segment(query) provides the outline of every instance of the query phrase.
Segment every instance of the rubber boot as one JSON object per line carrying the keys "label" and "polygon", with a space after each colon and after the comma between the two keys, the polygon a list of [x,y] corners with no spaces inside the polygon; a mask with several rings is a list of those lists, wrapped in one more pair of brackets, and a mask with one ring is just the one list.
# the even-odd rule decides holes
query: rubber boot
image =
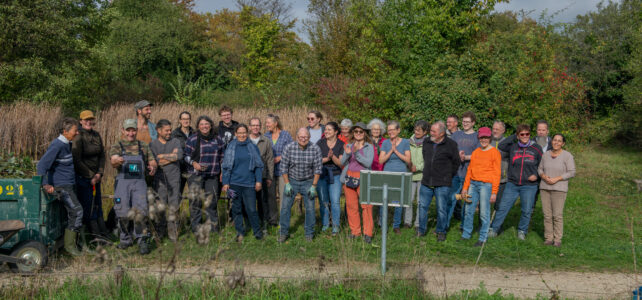
{"label": "rubber boot", "polygon": [[149,237],[145,236],[141,238],[138,244],[139,246],[139,252],[141,255],[145,255],[150,253],[151,252],[149,242]]}
{"label": "rubber boot", "polygon": [[96,222],[101,236],[108,241],[112,241],[112,242],[116,240],[116,238],[113,233],[108,230],[105,221],[102,216],[99,216]]}
{"label": "rubber boot", "polygon": [[98,224],[96,220],[93,220],[89,222],[89,226],[91,234],[90,239],[89,237],[90,243],[94,243],[98,245],[102,245],[107,244],[107,242],[106,237],[101,234]]}
{"label": "rubber boot", "polygon": [[67,229],[65,229],[64,238],[64,247],[66,252],[73,256],[80,256],[81,252],[77,249],[76,241],[77,237],[77,232]]}

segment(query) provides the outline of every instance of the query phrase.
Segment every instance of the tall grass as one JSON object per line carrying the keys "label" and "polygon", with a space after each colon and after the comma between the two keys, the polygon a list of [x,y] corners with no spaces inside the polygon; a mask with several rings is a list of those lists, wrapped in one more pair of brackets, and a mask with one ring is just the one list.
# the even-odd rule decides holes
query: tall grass
{"label": "tall grass", "polygon": [[[13,104],[0,106],[0,119],[3,123],[0,127],[0,150],[38,159],[44,152],[50,143],[58,134],[56,127],[63,115],[59,107],[48,105],[37,105],[25,102],[18,102]],[[270,113],[279,115],[284,129],[294,134],[298,128],[307,125],[307,112],[313,108],[300,106],[271,109],[260,106],[234,108],[234,119],[243,123],[247,123],[251,117],[255,116],[265,120],[266,115]],[[112,144],[118,141],[121,136],[120,126],[125,119],[137,117],[132,104],[116,104],[96,113],[97,119],[96,129],[103,139],[107,151]],[[151,120],[155,122],[161,119],[167,119],[173,122],[174,127],[178,125],[178,116],[181,111],[191,111],[193,122],[199,115],[206,115],[212,118],[217,125],[219,121],[218,107],[199,107],[174,103],[166,103],[153,106]],[[104,173],[108,178],[114,174],[114,170],[108,164]],[[324,121],[331,120],[331,117],[325,116]]]}
{"label": "tall grass", "polygon": [[45,104],[36,105],[31,103],[23,102],[17,102],[12,104],[0,106],[0,121],[2,125],[0,127],[0,150],[4,152],[11,152],[20,155],[35,158],[43,153],[47,148],[52,139],[57,135],[56,125],[62,117],[61,108]]}

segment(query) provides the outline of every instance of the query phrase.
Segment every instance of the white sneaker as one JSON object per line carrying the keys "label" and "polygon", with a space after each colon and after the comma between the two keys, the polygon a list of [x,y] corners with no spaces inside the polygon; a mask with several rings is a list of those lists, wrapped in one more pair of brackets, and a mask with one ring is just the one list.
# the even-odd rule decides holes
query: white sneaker
{"label": "white sneaker", "polygon": [[491,228],[489,228],[487,235],[490,239],[491,238],[497,237],[497,233]]}
{"label": "white sneaker", "polygon": [[517,234],[517,238],[520,240],[525,240],[526,233],[521,231],[518,231]]}

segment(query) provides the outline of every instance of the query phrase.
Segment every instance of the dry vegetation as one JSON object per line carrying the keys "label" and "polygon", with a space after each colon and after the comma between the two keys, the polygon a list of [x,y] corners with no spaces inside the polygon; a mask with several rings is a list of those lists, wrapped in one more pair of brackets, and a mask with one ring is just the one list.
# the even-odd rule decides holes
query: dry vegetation
{"label": "dry vegetation", "polygon": [[[3,123],[0,127],[0,150],[28,156],[37,159],[44,153],[52,139],[57,135],[56,125],[63,116],[60,108],[48,105],[36,105],[23,102],[0,106],[0,119]],[[274,110],[263,108],[234,108],[234,119],[243,123],[247,123],[251,117],[256,116],[264,120],[268,113],[278,114],[285,129],[293,134],[297,128],[307,125],[307,113],[311,108],[303,106],[299,107],[282,108]],[[96,112],[97,120],[96,129],[103,138],[107,149],[121,137],[120,128],[122,121],[128,118],[135,118],[135,112],[132,104],[122,104],[112,106],[102,111]],[[152,112],[152,121],[157,121],[164,118],[170,120],[176,127],[178,123],[178,114],[183,111],[191,111],[193,122],[200,115],[210,116],[217,125],[219,121],[218,112],[219,107],[196,108],[191,106],[169,103],[154,106]],[[112,167],[106,166],[106,175],[109,179],[113,173]],[[326,117],[324,121],[330,119]]]}

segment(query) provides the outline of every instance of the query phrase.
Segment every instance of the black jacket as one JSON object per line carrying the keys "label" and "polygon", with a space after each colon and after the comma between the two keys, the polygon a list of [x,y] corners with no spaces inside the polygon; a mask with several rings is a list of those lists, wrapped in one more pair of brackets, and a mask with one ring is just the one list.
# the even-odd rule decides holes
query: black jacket
{"label": "black jacket", "polygon": [[444,186],[451,186],[453,176],[455,176],[459,167],[461,160],[459,155],[457,143],[446,136],[440,143],[436,144],[428,137],[423,141],[422,151],[424,163],[422,182],[423,185],[431,187]]}
{"label": "black jacket", "polygon": [[[507,173],[507,181],[517,185],[535,185],[539,184],[538,169],[542,156],[542,149],[538,144],[533,141],[529,141],[530,145],[524,148],[520,147],[515,136],[516,135],[511,135],[498,144],[498,149],[509,153],[509,163]],[[536,175],[538,180],[534,181],[530,181],[526,179],[532,175]]]}
{"label": "black jacket", "polygon": [[187,138],[196,132],[194,130],[190,125],[189,130],[189,134],[186,136],[182,131],[180,126],[173,130],[171,134],[171,138],[175,138],[179,140],[181,143],[181,145],[184,149]]}

